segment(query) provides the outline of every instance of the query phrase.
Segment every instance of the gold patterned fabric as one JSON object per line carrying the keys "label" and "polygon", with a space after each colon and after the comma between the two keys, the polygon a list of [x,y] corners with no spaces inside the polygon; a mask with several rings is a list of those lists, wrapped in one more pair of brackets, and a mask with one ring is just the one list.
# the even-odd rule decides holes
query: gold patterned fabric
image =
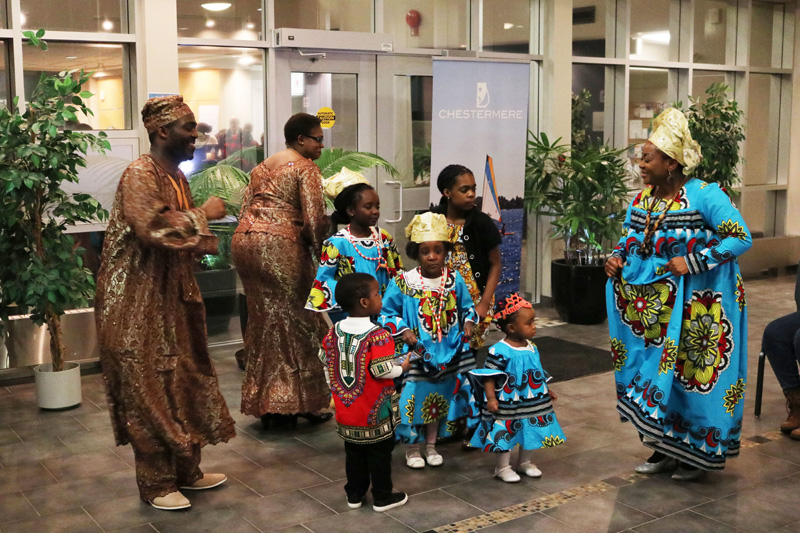
{"label": "gold patterned fabric", "polygon": [[340,171],[329,178],[323,180],[323,187],[325,194],[330,200],[334,200],[344,189],[350,186],[363,183],[368,185],[371,183],[361,174],[344,167]]}
{"label": "gold patterned fabric", "polygon": [[324,369],[318,356],[327,328],[323,316],[303,308],[317,272],[311,252],[319,256],[326,228],[320,169],[310,160],[304,159],[270,170],[262,164],[253,170],[240,217],[240,222],[232,242],[233,257],[247,296],[248,320],[244,341],[245,347],[246,369],[242,387],[242,413],[258,416],[267,413],[289,414],[318,411],[330,405],[330,392],[324,379]]}
{"label": "gold patterned fabric", "polygon": [[[102,368],[115,438],[118,445],[131,443],[137,454],[170,454],[174,457],[191,457],[199,446],[227,441],[235,435],[234,424],[218,386],[217,376],[208,353],[204,306],[193,274],[194,254],[216,253],[218,239],[210,234],[204,211],[193,207],[186,180],[182,173],[171,175],[145,154],[127,168],[120,181],[106,234],[96,292],[96,316]],[[142,491],[141,496],[148,500],[177,489],[154,483],[149,491]],[[180,208],[181,202],[189,202],[187,211]]]}
{"label": "gold patterned fabric", "polygon": [[404,231],[411,242],[420,243],[434,241],[448,241],[448,234],[447,221],[445,216],[441,214],[430,212],[426,212],[415,216]]}
{"label": "gold patterned fabric", "polygon": [[700,145],[692,138],[686,117],[680,110],[673,108],[667,108],[653,120],[652,127],[653,132],[648,140],[665,154],[679,162],[683,167],[683,173],[688,176],[700,163],[702,158]]}
{"label": "gold patterned fabric", "polygon": [[[454,250],[448,255],[447,262],[447,267],[460,273],[466,284],[470,295],[476,306],[482,300],[482,293],[474,277],[466,249],[463,243],[463,225],[447,223],[448,236],[447,240],[453,244]],[[480,348],[484,345],[487,332],[492,320],[492,315],[495,303],[493,294],[489,307],[489,311],[484,319],[474,327],[473,334],[470,340],[470,347],[474,349]]]}
{"label": "gold patterned fabric", "polygon": [[183,117],[192,113],[189,106],[185,104],[181,95],[169,95],[169,96],[150,98],[145,104],[141,112],[144,125],[148,133],[155,131],[158,127],[165,126]]}

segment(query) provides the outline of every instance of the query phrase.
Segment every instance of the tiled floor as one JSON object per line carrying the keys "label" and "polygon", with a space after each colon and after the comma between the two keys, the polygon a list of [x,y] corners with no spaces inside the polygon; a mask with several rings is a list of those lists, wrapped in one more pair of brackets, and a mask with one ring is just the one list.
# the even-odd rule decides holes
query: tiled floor
{"label": "tiled floor", "polygon": [[[486,532],[567,531],[800,531],[800,445],[774,431],[785,416],[784,403],[777,383],[768,367],[762,418],[753,417],[756,365],[762,329],[769,320],[793,310],[794,275],[748,282],[750,391],[747,396],[743,452],[723,471],[694,482],[676,483],[666,474],[650,477],[631,474],[633,468],[649,455],[629,425],[620,424],[614,409],[614,389],[610,372],[552,385],[560,397],[555,408],[568,439],[567,444],[535,453],[544,477],[511,485],[492,479],[493,458],[477,451],[463,452],[457,443],[440,446],[446,462],[442,468],[411,471],[402,464],[400,449],[395,452],[395,486],[412,494],[409,504],[381,515],[367,507],[351,512],[345,504],[342,444],[331,423],[313,427],[300,422],[296,430],[264,431],[257,420],[238,414],[241,375],[231,356],[238,345],[219,346],[213,350],[221,385],[238,425],[238,436],[228,444],[204,449],[203,469],[228,473],[229,482],[218,489],[187,494],[193,505],[191,510],[171,513],[152,509],[138,499],[130,447],[114,447],[100,376],[84,376],[82,405],[64,413],[37,410],[32,384],[0,387],[0,528],[1,532],[100,531],[154,532],[207,531],[231,533],[249,531],[330,532],[463,531],[483,525]],[[607,326],[552,325],[540,328],[539,336],[555,336],[606,349]],[[555,318],[550,309],[538,311],[543,318]]]}

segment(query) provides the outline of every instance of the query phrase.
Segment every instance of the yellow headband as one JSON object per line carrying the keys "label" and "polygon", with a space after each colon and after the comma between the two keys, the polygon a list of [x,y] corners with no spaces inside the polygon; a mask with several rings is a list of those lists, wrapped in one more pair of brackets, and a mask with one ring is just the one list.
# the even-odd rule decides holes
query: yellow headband
{"label": "yellow headband", "polygon": [[406,228],[406,235],[412,242],[419,243],[434,241],[449,241],[449,236],[446,218],[444,215],[427,212],[420,215],[415,215],[411,222]]}
{"label": "yellow headband", "polygon": [[689,130],[687,119],[682,112],[674,108],[668,108],[654,119],[652,125],[653,132],[648,140],[666,155],[678,161],[683,167],[684,175],[690,174],[702,161],[701,148],[698,143],[694,141]]}
{"label": "yellow headband", "polygon": [[323,181],[323,185],[324,193],[333,201],[345,188],[359,183],[370,184],[369,180],[359,173],[352,171],[345,167],[343,167],[340,172]]}

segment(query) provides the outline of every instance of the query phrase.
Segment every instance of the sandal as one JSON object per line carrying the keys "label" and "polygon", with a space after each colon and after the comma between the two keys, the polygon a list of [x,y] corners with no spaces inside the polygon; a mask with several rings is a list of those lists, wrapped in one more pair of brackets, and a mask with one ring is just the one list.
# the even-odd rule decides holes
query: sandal
{"label": "sandal", "polygon": [[419,451],[413,450],[406,452],[406,464],[409,468],[416,469],[422,469],[425,465],[425,461],[422,457]]}

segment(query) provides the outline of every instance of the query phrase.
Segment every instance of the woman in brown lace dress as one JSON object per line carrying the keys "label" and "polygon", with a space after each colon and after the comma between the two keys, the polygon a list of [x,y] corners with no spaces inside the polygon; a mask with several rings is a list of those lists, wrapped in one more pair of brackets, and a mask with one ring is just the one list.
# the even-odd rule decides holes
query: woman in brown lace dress
{"label": "woman in brown lace dress", "polygon": [[246,367],[242,388],[241,412],[260,417],[266,428],[270,420],[289,419],[293,424],[297,414],[315,423],[327,421],[331,415],[313,415],[330,404],[330,395],[318,354],[327,326],[319,314],[304,309],[305,301],[313,282],[316,271],[312,253],[318,257],[327,228],[320,170],[313,161],[321,155],[323,137],[319,118],[300,112],[289,119],[284,128],[287,148],[271,156],[253,170],[232,244],[233,257],[247,296],[248,325],[244,339]]}

